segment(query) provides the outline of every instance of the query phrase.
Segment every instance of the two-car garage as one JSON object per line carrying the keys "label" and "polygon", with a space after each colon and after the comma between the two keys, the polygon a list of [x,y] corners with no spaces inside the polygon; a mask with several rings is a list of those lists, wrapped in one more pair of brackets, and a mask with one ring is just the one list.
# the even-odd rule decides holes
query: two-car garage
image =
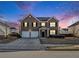
{"label": "two-car garage", "polygon": [[22,31],[22,37],[29,38],[31,37],[32,38],[38,37],[38,31],[30,31],[32,32],[26,31]]}

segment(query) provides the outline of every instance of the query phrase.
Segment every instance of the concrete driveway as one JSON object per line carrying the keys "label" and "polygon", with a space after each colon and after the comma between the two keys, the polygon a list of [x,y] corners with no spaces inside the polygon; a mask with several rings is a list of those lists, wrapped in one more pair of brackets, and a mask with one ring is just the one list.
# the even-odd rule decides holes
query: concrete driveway
{"label": "concrete driveway", "polygon": [[40,46],[40,42],[39,39],[25,39],[21,38],[21,39],[16,40],[12,42],[4,44],[5,43],[0,44],[0,48],[1,50],[4,49],[34,49],[39,50],[41,45]]}

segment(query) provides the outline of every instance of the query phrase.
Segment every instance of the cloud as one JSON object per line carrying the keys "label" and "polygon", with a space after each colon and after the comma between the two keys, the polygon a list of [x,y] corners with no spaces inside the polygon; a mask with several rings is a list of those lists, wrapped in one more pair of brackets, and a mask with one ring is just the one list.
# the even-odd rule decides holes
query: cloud
{"label": "cloud", "polygon": [[75,18],[75,19],[71,19],[78,16],[79,16],[79,10],[78,9],[74,9],[72,10],[67,12],[63,14],[58,16],[57,19],[59,16],[59,22],[60,20],[59,25],[59,26],[63,28],[67,28],[68,25],[69,27],[69,21],[72,21],[73,20],[74,22],[79,21],[79,20]]}
{"label": "cloud", "polygon": [[16,1],[16,5],[21,9],[24,10],[28,10],[28,11],[32,9],[32,3],[34,2],[31,2],[27,1],[29,2],[22,1],[18,1],[17,3]]}

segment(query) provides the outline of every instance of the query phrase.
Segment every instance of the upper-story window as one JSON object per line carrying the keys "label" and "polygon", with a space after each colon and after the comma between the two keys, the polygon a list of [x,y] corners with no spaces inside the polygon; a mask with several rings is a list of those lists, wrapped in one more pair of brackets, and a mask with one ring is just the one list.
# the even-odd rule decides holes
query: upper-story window
{"label": "upper-story window", "polygon": [[43,22],[42,21],[41,26],[45,26],[45,22]]}
{"label": "upper-story window", "polygon": [[31,17],[30,15],[29,17]]}
{"label": "upper-story window", "polygon": [[56,23],[55,25],[55,22],[50,22],[50,27],[55,27]]}
{"label": "upper-story window", "polygon": [[33,27],[36,27],[36,22],[33,22]]}
{"label": "upper-story window", "polygon": [[27,22],[25,22],[24,25],[24,27],[27,27]]}

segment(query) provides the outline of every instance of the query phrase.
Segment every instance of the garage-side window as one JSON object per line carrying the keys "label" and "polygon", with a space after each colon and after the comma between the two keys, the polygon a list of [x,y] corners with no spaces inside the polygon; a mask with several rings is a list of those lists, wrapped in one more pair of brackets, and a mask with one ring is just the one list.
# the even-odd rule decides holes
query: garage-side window
{"label": "garage-side window", "polygon": [[27,27],[27,22],[25,22],[24,25],[24,27]]}
{"label": "garage-side window", "polygon": [[36,22],[33,22],[33,27],[36,27]]}
{"label": "garage-side window", "polygon": [[50,35],[54,35],[55,34],[55,30],[50,30]]}

